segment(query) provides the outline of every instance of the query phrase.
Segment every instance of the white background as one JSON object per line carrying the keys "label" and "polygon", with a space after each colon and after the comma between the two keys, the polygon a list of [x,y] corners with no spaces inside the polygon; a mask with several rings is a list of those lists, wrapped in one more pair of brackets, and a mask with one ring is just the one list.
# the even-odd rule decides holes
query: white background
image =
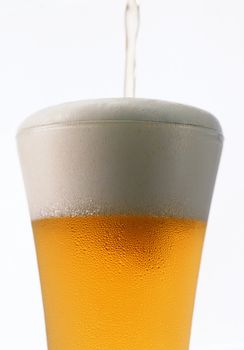
{"label": "white background", "polygon": [[[124,0],[0,0],[0,200],[0,350],[46,350],[45,333],[37,267],[29,217],[17,156],[15,142],[16,128],[25,116],[41,108],[69,100],[102,97],[122,96],[123,87],[124,51]],[[191,104],[210,111],[219,118],[225,132],[225,146],[215,192],[203,257],[194,319],[191,350],[244,350],[244,227],[243,223],[244,203],[244,49],[244,0],[141,0],[141,27],[138,50],[138,67],[137,96],[157,98]]]}

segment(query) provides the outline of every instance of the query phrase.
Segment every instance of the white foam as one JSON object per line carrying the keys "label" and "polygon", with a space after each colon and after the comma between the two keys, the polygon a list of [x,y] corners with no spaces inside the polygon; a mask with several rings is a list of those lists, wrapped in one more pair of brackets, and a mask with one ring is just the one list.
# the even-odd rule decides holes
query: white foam
{"label": "white foam", "polygon": [[114,99],[108,99],[90,100],[69,102],[44,109],[35,113],[26,119],[19,128],[19,133],[26,129],[60,125],[60,124],[69,125],[78,124],[82,122],[101,121],[105,122],[112,121],[145,121],[171,123],[203,127],[215,130],[218,134],[222,135],[222,129],[217,119],[211,114],[203,110],[193,107],[181,104],[157,100],[130,98],[118,98]]}
{"label": "white foam", "polygon": [[190,217],[205,220],[207,219],[222,146],[222,132],[218,121],[208,113],[191,107],[159,101],[134,99],[113,99],[78,102],[74,102],[50,108],[37,113],[23,123],[18,134],[18,145],[32,219],[55,216],[114,214],[142,214]]}

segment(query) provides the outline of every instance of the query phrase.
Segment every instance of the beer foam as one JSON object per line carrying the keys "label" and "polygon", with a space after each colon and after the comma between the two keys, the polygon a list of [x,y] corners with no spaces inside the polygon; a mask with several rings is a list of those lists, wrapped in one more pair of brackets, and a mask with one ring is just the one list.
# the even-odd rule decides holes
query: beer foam
{"label": "beer foam", "polygon": [[96,122],[100,121],[107,122],[112,121],[129,122],[133,121],[158,122],[196,126],[211,129],[222,135],[222,130],[219,122],[212,114],[200,109],[182,104],[156,100],[133,98],[120,98],[115,99],[105,99],[77,101],[65,103],[44,109],[37,112],[26,119],[19,128],[18,133],[20,133],[27,129],[51,126],[53,127],[61,125],[74,125],[83,122]]}
{"label": "beer foam", "polygon": [[207,220],[223,139],[220,123],[211,114],[192,107],[160,101],[140,99],[107,99],[99,100],[71,102],[43,110],[28,118],[20,127],[17,138],[21,163],[32,219],[47,217],[108,214],[135,215],[141,214],[185,217]]}

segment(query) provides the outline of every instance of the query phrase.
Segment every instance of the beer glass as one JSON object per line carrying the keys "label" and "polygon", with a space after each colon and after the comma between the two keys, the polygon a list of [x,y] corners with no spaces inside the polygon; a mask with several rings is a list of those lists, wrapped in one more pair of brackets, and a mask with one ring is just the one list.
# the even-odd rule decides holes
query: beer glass
{"label": "beer glass", "polygon": [[192,107],[160,101],[139,99],[109,99],[68,103],[41,111],[27,119],[20,128],[17,137],[20,158],[29,205],[39,267],[49,350],[188,350],[194,301],[202,249],[211,200],[223,142],[221,127],[216,119],[208,113]]}

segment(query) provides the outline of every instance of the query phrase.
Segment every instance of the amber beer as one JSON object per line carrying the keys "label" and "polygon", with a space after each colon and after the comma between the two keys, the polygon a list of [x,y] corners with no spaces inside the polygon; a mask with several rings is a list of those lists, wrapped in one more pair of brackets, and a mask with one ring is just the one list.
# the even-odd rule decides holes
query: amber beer
{"label": "amber beer", "polygon": [[49,350],[187,350],[189,345],[195,293],[208,214],[222,146],[222,136],[221,129],[216,119],[207,113],[194,108],[157,101],[122,99],[71,103],[43,111],[27,120],[20,129],[18,136],[20,155],[29,202],[41,281]]}
{"label": "amber beer", "polygon": [[196,284],[206,223],[194,220],[174,218],[145,216],[86,216],[82,217],[68,217],[37,220],[33,223],[44,301],[47,328],[49,332],[49,350],[106,349],[146,350],[151,349],[187,349],[188,345]]}

